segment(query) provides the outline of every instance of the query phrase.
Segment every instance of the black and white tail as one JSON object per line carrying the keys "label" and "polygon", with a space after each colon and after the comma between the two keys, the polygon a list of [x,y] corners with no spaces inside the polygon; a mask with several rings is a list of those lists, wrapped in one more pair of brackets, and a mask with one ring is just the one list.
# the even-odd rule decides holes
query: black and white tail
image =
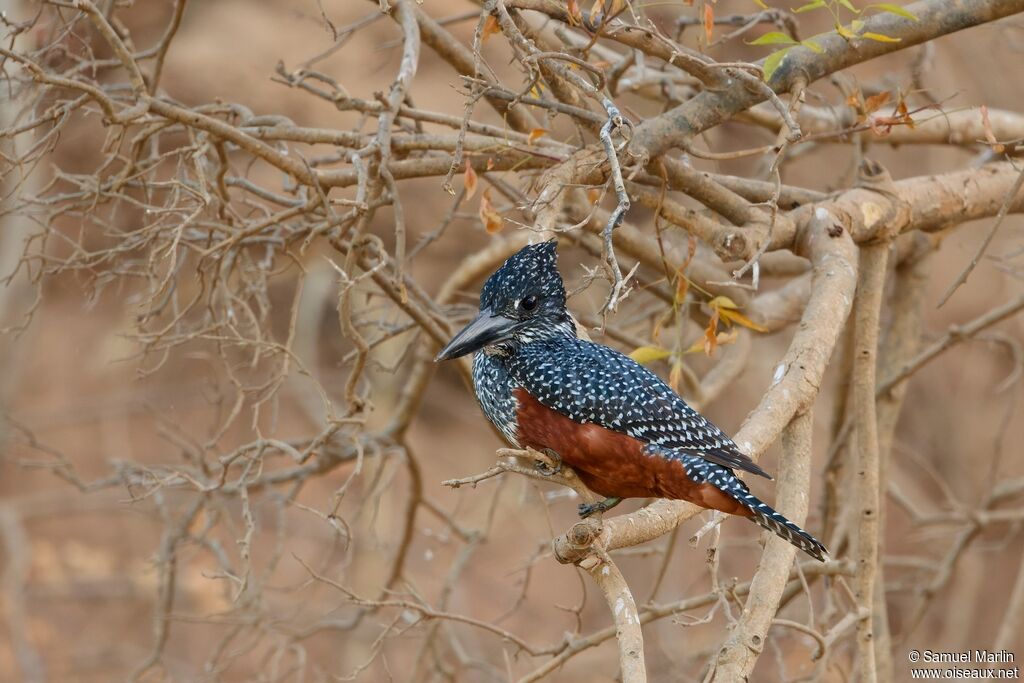
{"label": "black and white tail", "polygon": [[728,494],[752,512],[751,520],[785,540],[819,561],[826,562],[827,550],[823,544],[807,532],[749,492],[745,484],[728,469],[716,466],[707,469],[707,481]]}

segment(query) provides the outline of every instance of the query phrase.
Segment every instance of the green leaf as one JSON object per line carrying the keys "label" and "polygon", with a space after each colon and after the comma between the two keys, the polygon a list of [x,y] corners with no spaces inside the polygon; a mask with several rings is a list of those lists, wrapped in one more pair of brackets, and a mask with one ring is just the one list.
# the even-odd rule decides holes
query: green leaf
{"label": "green leaf", "polygon": [[813,0],[808,3],[797,8],[791,9],[795,13],[800,13],[805,12],[824,7],[826,6],[826,0]]}
{"label": "green leaf", "polygon": [[799,43],[790,36],[782,32],[773,31],[764,34],[753,41],[748,42],[749,45],[795,45]]}
{"label": "green leaf", "polygon": [[629,357],[640,364],[644,364],[669,357],[672,351],[659,347],[653,346],[641,346],[629,354]]}
{"label": "green leaf", "polygon": [[788,47],[772,53],[765,60],[763,67],[765,82],[769,82],[774,74],[780,66],[786,54],[793,48]]}
{"label": "green leaf", "polygon": [[889,36],[872,32],[864,32],[860,37],[878,42],[891,43],[901,42],[901,38]]}
{"label": "green leaf", "polygon": [[916,21],[918,21],[918,17],[908,10],[903,7],[890,3],[876,3],[866,6],[870,8],[878,9],[882,11],[893,14]]}
{"label": "green leaf", "polygon": [[814,42],[810,40],[803,40],[800,44],[810,49],[816,53],[820,54],[824,52],[824,50],[821,46]]}
{"label": "green leaf", "polygon": [[848,0],[838,0],[841,5],[850,11],[858,15],[861,12]]}

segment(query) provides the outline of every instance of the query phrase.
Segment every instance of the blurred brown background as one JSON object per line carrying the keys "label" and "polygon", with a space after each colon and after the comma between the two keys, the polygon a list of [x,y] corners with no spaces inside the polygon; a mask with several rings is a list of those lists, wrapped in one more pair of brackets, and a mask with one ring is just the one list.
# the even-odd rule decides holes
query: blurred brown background
{"label": "blurred brown background", "polygon": [[[85,482],[110,476],[121,460],[166,464],[183,458],[182,437],[204,441],[223,417],[211,408],[225,389],[224,373],[201,347],[163,359],[136,356],[132,282],[95,274],[50,279],[30,326],[5,341],[1,385],[10,419],[0,465],[0,540],[3,619],[0,623],[0,680],[18,680],[32,672],[52,681],[122,681],[152,650],[157,557],[165,522],[145,491],[113,487],[85,494],[35,463],[48,457],[27,444],[29,431],[42,447],[64,453]],[[274,568],[246,579],[261,584],[257,605],[232,603],[241,579],[223,577],[205,549],[186,544],[177,565],[178,592],[162,667],[146,680],[332,680],[355,673],[358,680],[386,680],[417,652],[422,629],[389,640],[367,670],[356,670],[372,656],[374,629],[303,631],[313,623],[345,622],[352,611],[335,589],[312,581],[300,560],[358,592],[373,593],[393,551],[410,482],[397,458],[367,458],[339,508],[352,528],[351,544],[321,517],[299,506],[277,507],[269,495],[254,505],[253,568]],[[449,609],[498,624],[534,644],[554,643],[577,626],[570,608],[581,603],[584,634],[611,623],[605,606],[578,571],[537,554],[575,519],[575,501],[536,484],[513,476],[452,492],[439,482],[487,469],[499,444],[454,370],[444,367],[436,375],[410,438],[428,496],[470,528],[492,527],[485,543],[470,556]],[[1005,346],[973,340],[945,355],[914,376],[897,433],[891,478],[899,493],[927,512],[974,508],[999,479],[1024,476],[1022,384],[993,391],[1016,367]],[[316,2],[212,0],[190,4],[168,57],[162,88],[184,103],[240,102],[259,114],[280,113],[303,125],[349,129],[356,117],[270,80],[278,60],[293,68],[332,44]],[[1020,530],[1014,525],[992,525],[960,556],[948,583],[938,589],[916,627],[908,624],[921,587],[917,570],[942,560],[957,530],[947,525],[911,528],[906,510],[889,499],[885,540],[897,672],[904,677],[908,649],[992,648],[1021,564]],[[947,109],[982,105],[1024,112],[1024,24],[1008,22],[938,39],[926,85]],[[985,260],[962,289],[940,310],[934,304],[974,251],[986,224],[965,225],[942,243],[925,311],[930,337],[971,318],[1020,291],[1019,274],[1006,264]],[[306,365],[329,391],[343,394],[345,346],[335,316],[337,281],[324,252],[309,253],[297,341]],[[694,624],[707,609],[654,623],[645,630],[651,681],[698,681],[701,663],[724,635],[723,620]],[[384,19],[359,30],[339,51],[316,65],[359,97],[386,89],[398,65],[398,30]],[[788,332],[754,339],[755,349],[741,379],[705,411],[720,427],[733,432],[756,402],[789,341]],[[419,593],[434,600],[461,548],[438,518],[421,509],[409,563]],[[514,679],[541,664],[488,632],[444,625],[456,629],[467,660],[485,659],[488,667],[452,666],[457,680]],[[470,209],[414,268],[414,275],[431,293],[459,257],[489,240]],[[819,148],[789,165],[786,183],[826,190],[850,185],[851,148],[837,145]],[[958,149],[875,146],[868,152],[899,178],[965,167],[972,153]],[[315,430],[316,411],[301,377],[285,385],[260,423],[264,435],[285,438]],[[418,107],[462,115],[463,102],[454,73],[425,48],[411,97]],[[451,205],[437,178],[402,185],[412,242],[433,228]],[[759,665],[757,680],[794,680],[809,670],[810,638],[783,631]],[[703,551],[680,541],[657,599],[666,600],[708,591]],[[749,580],[759,552],[755,527],[732,520],[724,525],[723,575]],[[550,680],[614,681],[618,660],[608,642],[574,658]],[[147,0],[122,14],[138,46],[155,41],[169,17],[170,3]],[[82,126],[65,135],[57,164],[87,172],[103,138]],[[815,532],[832,393],[824,390],[816,413],[814,490],[808,528]],[[904,84],[914,49],[852,70],[863,81]],[[374,368],[373,423],[384,423],[404,379],[383,364]],[[307,485],[299,499],[303,506],[326,511],[353,466],[346,465]],[[639,601],[647,600],[657,567],[639,547],[619,561]],[[322,0],[323,10],[339,28],[374,12],[376,2]],[[245,530],[238,508],[227,508],[211,541],[233,554]],[[292,272],[273,279],[274,325],[284,330],[295,286]],[[725,125],[707,136],[708,147],[730,149],[764,143],[745,129]],[[992,257],[1008,255],[1023,244],[1024,220],[1011,216],[988,251]],[[514,89],[519,84],[499,36],[484,47],[488,60]],[[33,292],[16,281],[4,297],[10,321],[32,304]],[[425,0],[423,7],[438,19],[473,8],[456,0]],[[566,280],[578,283],[588,256],[568,250],[560,261]],[[224,452],[254,437],[245,418],[220,439]],[[648,11],[668,21],[688,8],[665,3]],[[997,328],[1018,343],[1024,341],[1020,319]],[[718,168],[739,175],[754,171],[745,162],[728,162]],[[449,27],[464,41],[471,38],[473,19]],[[379,212],[373,230],[388,234],[390,209]],[[750,11],[750,3],[722,1],[718,11]],[[839,95],[825,82],[814,89],[834,101]],[[496,123],[495,114],[479,104],[475,116]],[[736,55],[755,59],[765,52],[745,47]],[[639,101],[634,116],[658,113]],[[152,493],[174,506],[171,490]],[[1017,630],[1014,646],[1024,657],[1024,640]],[[754,488],[772,501],[771,484]],[[645,214],[637,209],[630,218],[642,227]],[[592,312],[598,299],[574,304]],[[305,679],[287,672],[302,663]],[[192,526],[216,523],[201,515]],[[714,361],[696,360],[698,372]],[[698,528],[692,521],[680,540]],[[806,604],[793,607],[805,619]]]}

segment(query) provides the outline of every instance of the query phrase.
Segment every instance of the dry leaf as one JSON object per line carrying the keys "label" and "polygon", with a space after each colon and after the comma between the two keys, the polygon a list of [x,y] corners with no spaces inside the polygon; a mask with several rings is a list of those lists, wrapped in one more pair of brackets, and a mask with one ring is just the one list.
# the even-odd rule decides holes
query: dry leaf
{"label": "dry leaf", "polygon": [[711,2],[706,0],[704,7],[704,27],[706,44],[710,44],[713,39],[714,17],[714,10]]}
{"label": "dry leaf", "polygon": [[464,180],[464,184],[467,200],[473,197],[478,187],[478,178],[477,174],[471,165],[469,160],[467,158],[465,165]]}
{"label": "dry leaf", "polygon": [[538,139],[542,137],[548,133],[547,129],[540,128],[535,128],[530,131],[528,138],[528,144],[531,145]]}
{"label": "dry leaf", "polygon": [[690,286],[690,282],[688,278],[680,272],[677,278],[676,292],[674,296],[674,303],[677,305],[681,305],[685,300],[685,298],[688,293]]}
{"label": "dry leaf", "polygon": [[487,40],[490,36],[501,32],[500,26],[495,15],[489,15],[486,20],[482,32],[482,42]]}
{"label": "dry leaf", "polygon": [[602,190],[598,188],[591,188],[587,190],[587,196],[591,204],[596,204],[600,201],[602,194]]}
{"label": "dry leaf", "polygon": [[910,128],[912,129],[915,127],[915,123],[909,113],[909,110],[901,93],[901,95],[899,102],[897,106],[897,110],[902,122]]}
{"label": "dry leaf", "polygon": [[684,269],[687,268],[690,263],[695,256],[698,244],[697,239],[693,234],[689,234],[688,239],[687,252],[687,256],[680,268]]}
{"label": "dry leaf", "polygon": [[681,361],[677,361],[673,365],[669,377],[669,385],[676,393],[680,393],[681,389],[681,383],[683,367]]}
{"label": "dry leaf", "polygon": [[881,108],[889,99],[891,94],[889,91],[886,91],[867,98],[864,105],[864,110],[866,114],[870,114]]}
{"label": "dry leaf", "polygon": [[482,193],[479,211],[479,216],[485,228],[489,234],[495,234],[502,230],[503,224],[503,220],[501,216],[495,209],[490,199],[490,187]]}
{"label": "dry leaf", "polygon": [[670,309],[666,309],[664,313],[655,320],[652,330],[651,339],[655,342],[659,341],[663,326],[671,321],[674,317],[674,312]]}
{"label": "dry leaf", "polygon": [[709,323],[705,330],[703,345],[704,350],[707,356],[712,356],[717,346],[718,341],[717,336],[717,328],[719,317],[719,308],[714,308]]}

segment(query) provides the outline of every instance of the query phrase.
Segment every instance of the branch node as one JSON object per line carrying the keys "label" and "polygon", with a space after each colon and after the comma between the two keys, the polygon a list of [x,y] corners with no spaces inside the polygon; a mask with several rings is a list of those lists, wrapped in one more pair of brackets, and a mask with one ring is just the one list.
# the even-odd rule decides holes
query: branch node
{"label": "branch node", "polygon": [[593,555],[596,549],[594,544],[601,535],[603,530],[601,521],[593,519],[588,519],[577,523],[564,534],[553,540],[552,545],[553,552],[557,560],[563,564],[581,564],[589,558],[598,559]]}

